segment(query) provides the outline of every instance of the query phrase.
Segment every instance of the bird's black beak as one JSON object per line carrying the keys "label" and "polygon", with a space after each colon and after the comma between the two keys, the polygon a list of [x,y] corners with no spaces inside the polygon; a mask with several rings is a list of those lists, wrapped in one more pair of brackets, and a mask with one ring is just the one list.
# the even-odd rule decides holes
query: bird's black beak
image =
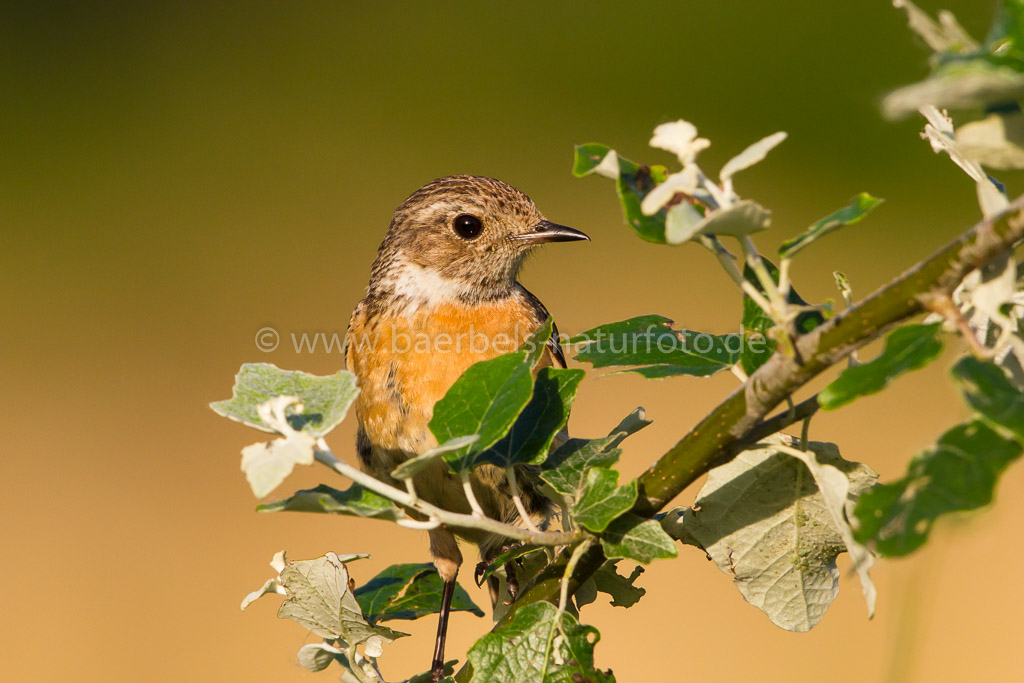
{"label": "bird's black beak", "polygon": [[578,230],[544,220],[537,224],[532,232],[515,236],[515,240],[520,243],[531,244],[539,244],[551,242],[590,240],[589,236]]}

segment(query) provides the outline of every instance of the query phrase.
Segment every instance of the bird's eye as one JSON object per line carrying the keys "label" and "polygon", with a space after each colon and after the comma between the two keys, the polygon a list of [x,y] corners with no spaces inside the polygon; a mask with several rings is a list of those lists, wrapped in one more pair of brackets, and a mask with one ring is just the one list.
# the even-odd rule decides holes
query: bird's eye
{"label": "bird's eye", "polygon": [[468,240],[476,238],[482,232],[483,226],[479,218],[473,215],[467,214],[461,214],[454,219],[453,223],[453,227],[456,233],[461,237]]}

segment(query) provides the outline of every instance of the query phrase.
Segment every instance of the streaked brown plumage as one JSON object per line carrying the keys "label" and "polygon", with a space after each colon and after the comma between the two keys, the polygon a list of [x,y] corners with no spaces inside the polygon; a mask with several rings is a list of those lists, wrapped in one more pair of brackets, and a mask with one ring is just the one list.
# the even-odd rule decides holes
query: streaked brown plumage
{"label": "streaked brown plumage", "polygon": [[[496,179],[461,175],[438,179],[417,190],[398,207],[373,265],[366,297],[357,306],[350,321],[346,361],[362,389],[355,406],[359,426],[357,446],[361,468],[392,484],[391,471],[403,461],[437,445],[428,427],[434,405],[471,364],[516,350],[548,317],[548,311],[515,279],[529,250],[542,242],[587,239],[583,233],[548,222],[524,193]],[[503,471],[485,464],[473,470],[472,488],[486,515],[511,524],[519,521]],[[418,494],[430,503],[455,512],[471,512],[460,480],[437,461],[414,478]],[[430,551],[449,595],[462,559],[454,534],[443,527],[430,531]],[[545,521],[550,505],[527,472],[519,478],[524,505],[536,522]],[[505,540],[490,535],[459,533],[478,546],[483,559],[493,558]],[[432,672],[439,677],[448,605],[443,606]],[[566,365],[555,333],[539,365]]]}

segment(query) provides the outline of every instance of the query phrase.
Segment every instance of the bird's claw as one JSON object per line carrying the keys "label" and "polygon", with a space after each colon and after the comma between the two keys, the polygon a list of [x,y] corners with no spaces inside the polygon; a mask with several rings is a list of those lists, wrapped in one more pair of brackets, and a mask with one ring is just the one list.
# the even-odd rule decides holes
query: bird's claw
{"label": "bird's claw", "polygon": [[489,565],[487,562],[481,561],[476,566],[474,574],[474,580],[477,586],[477,587],[481,587],[484,581],[483,577]]}

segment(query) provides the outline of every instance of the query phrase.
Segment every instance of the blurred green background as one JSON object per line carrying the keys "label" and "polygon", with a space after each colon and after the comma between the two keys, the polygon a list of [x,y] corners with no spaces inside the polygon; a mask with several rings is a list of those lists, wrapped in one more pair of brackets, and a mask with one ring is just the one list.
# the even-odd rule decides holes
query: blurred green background
{"label": "blurred green background", "polygon": [[[342,366],[341,354],[293,352],[287,334],[343,331],[394,207],[419,184],[449,173],[492,174],[524,189],[550,218],[588,231],[592,244],[549,247],[528,264],[523,280],[551,309],[564,333],[643,313],[662,313],[693,329],[724,333],[738,327],[740,299],[705,252],[645,244],[625,230],[610,181],[571,178],[572,144],[598,140],[639,161],[668,162],[669,156],[646,146],[654,125],[681,117],[693,121],[713,144],[700,160],[711,171],[755,139],[781,129],[791,136],[766,162],[738,177],[738,190],[776,210],[774,228],[757,239],[766,252],[863,189],[888,200],[872,217],[801,254],[793,276],[808,299],[836,298],[831,271],[846,271],[859,298],[976,221],[972,183],[917,136],[921,121],[886,123],[876,109],[884,92],[925,75],[925,52],[900,13],[882,0],[843,2],[720,2],[292,3],[3,3],[0,7],[0,289],[2,295],[0,415],[6,427],[0,469],[6,615],[0,627],[5,679],[28,681],[312,680],[293,658],[307,634],[263,602],[240,614],[237,602],[272,574],[266,563],[282,547],[296,560],[328,552],[372,552],[374,560],[352,567],[359,582],[392,562],[426,561],[426,535],[371,521],[296,515],[260,516],[239,468],[239,450],[258,436],[213,415],[206,402],[227,397],[238,364],[262,360],[326,375]],[[869,623],[855,582],[843,579],[841,596],[816,631],[800,636],[775,629],[696,550],[653,565],[640,581],[650,594],[628,613],[603,604],[583,614],[604,634],[596,656],[623,681],[889,681],[1021,680],[1020,614],[1024,607],[1018,521],[1024,514],[1024,467],[1005,476],[995,508],[937,529],[934,542],[911,560],[878,565],[879,615]],[[965,412],[940,363],[813,425],[812,438],[839,442],[847,458],[868,462],[887,479]],[[585,380],[571,426],[576,434],[599,435],[640,403],[656,423],[629,443],[621,469],[635,475],[736,385],[733,377],[648,382],[628,376]],[[433,619],[395,626],[416,634],[387,648],[381,665],[395,680],[428,667]],[[991,16],[991,2],[945,0],[969,30],[982,38]],[[459,658],[489,622],[457,613],[448,647]],[[253,335],[269,324],[285,338],[276,352],[259,352]],[[340,482],[309,467],[291,478],[288,487]],[[339,456],[352,459],[350,420],[330,440]]]}

